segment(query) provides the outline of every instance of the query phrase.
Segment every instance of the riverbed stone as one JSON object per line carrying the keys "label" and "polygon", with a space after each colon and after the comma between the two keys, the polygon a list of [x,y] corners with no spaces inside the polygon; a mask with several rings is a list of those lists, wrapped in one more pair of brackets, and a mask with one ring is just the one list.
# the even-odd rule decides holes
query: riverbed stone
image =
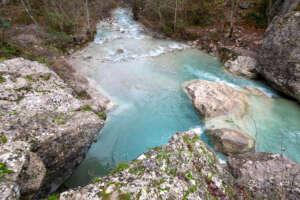
{"label": "riverbed stone", "polygon": [[258,89],[250,87],[240,88],[234,87],[222,82],[214,82],[203,80],[193,80],[183,84],[183,87],[186,93],[191,100],[195,108],[203,118],[206,130],[212,141],[216,150],[221,152],[227,155],[232,154],[244,153],[248,151],[253,151],[255,148],[255,140],[252,138],[257,134],[253,124],[253,120],[249,114],[250,101],[252,96],[260,98],[269,99],[265,94]]}
{"label": "riverbed stone", "polygon": [[[105,113],[95,109],[90,105],[84,100],[74,92],[74,89],[64,82],[59,76],[46,66],[39,63],[19,58],[5,61],[0,63],[0,74],[1,78],[0,85],[0,136],[7,145],[12,145],[16,142],[23,142],[28,147],[23,151],[24,157],[23,164],[17,164],[11,168],[15,171],[21,171],[18,180],[13,179],[16,187],[11,186],[7,187],[13,190],[18,189],[21,195],[29,195],[33,196],[38,195],[43,195],[49,192],[54,191],[70,176],[75,168],[81,163],[92,143],[96,141],[99,132],[104,125]],[[28,175],[33,174],[37,172],[35,180],[28,179]],[[10,161],[8,158],[1,161],[5,163]],[[45,176],[40,176],[37,174],[45,174]],[[0,145],[0,149],[4,148]]]}
{"label": "riverbed stone", "polygon": [[259,64],[257,69],[262,76],[277,89],[282,92],[296,99],[300,102],[300,38],[300,11],[296,12],[291,12],[283,16],[279,17],[275,17],[274,19],[267,29],[265,33],[265,39],[264,37],[262,48],[259,54]]}
{"label": "riverbed stone", "polygon": [[244,133],[240,131],[229,129],[223,128],[225,129],[213,129],[207,130],[208,135],[212,138],[213,145],[216,150],[217,151],[222,152],[227,155],[243,153],[251,151],[253,151],[255,147],[255,140],[251,137]]}
{"label": "riverbed stone", "polygon": [[231,173],[234,177],[238,179],[241,185],[246,188],[249,192],[253,194],[253,199],[284,199],[295,200],[300,199],[300,165],[283,155],[261,152],[251,152],[243,154],[230,156],[228,160],[228,166]]}
{"label": "riverbed stone", "polygon": [[227,61],[224,65],[225,70],[229,72],[234,75],[239,76],[245,77],[250,79],[254,79],[258,77],[258,72],[256,71],[257,61],[256,59],[248,56],[238,56],[235,60],[231,60]]}
{"label": "riverbed stone", "polygon": [[201,116],[205,118],[211,118],[231,113],[235,113],[236,115],[240,115],[244,114],[247,110],[247,95],[235,88],[231,87],[224,83],[216,82],[212,82],[204,80],[196,80],[187,82],[182,85],[186,93],[193,103],[194,106]]}

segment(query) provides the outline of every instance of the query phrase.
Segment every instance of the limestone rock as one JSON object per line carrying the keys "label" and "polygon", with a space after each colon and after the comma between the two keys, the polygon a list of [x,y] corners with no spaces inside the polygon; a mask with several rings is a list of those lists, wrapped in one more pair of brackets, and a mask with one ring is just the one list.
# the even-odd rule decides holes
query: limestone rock
{"label": "limestone rock", "polygon": [[265,77],[268,82],[269,82],[276,88],[282,92],[300,101],[300,38],[300,12],[291,12],[282,17],[278,17],[272,21],[272,22],[266,30],[262,48],[260,52],[258,70],[260,74]]}
{"label": "limestone rock", "polygon": [[111,175],[99,178],[93,183],[84,187],[71,190],[65,192],[60,195],[60,200],[77,200],[118,199],[138,199],[142,200],[159,199],[165,199],[180,200],[178,199],[197,200],[204,199],[207,197],[225,199],[229,199],[229,194],[225,188],[229,187],[222,178],[222,169],[214,153],[206,147],[205,143],[201,141],[199,136],[192,131],[175,134],[170,140],[168,144],[161,147],[155,148],[141,155],[134,161],[127,164],[123,164],[116,168]]}
{"label": "limestone rock", "polygon": [[22,194],[22,197],[26,196],[28,191],[32,196],[40,189],[41,185],[46,173],[45,168],[41,160],[33,153],[29,152],[30,146],[27,142],[17,141],[16,142],[6,143],[0,145],[0,163],[1,167],[0,171],[2,172],[6,170],[10,170],[1,175],[0,182],[0,193],[1,191],[0,199],[19,199]]}
{"label": "limestone rock", "polygon": [[213,144],[216,151],[222,152],[227,155],[243,153],[251,151],[253,151],[255,147],[255,140],[251,137],[244,133],[240,131],[229,129],[223,128],[225,129],[217,129],[207,130],[207,132],[210,136],[212,139]]}
{"label": "limestone rock", "polygon": [[229,86],[224,83],[220,83],[203,80],[196,80],[184,83],[183,87],[186,93],[192,101],[194,106],[200,114],[202,116],[205,118],[210,118],[228,114],[230,113],[234,113],[238,115],[241,115],[247,111],[247,95],[239,90]]}
{"label": "limestone rock", "polygon": [[[36,62],[26,60],[20,58],[6,61],[0,63],[0,75],[1,79],[0,84],[0,136],[6,138],[8,145],[21,140],[29,145],[28,155],[26,154],[30,159],[26,161],[30,168],[22,167],[23,171],[29,174],[46,171],[45,178],[39,177],[34,181],[26,180],[26,176],[19,175],[23,178],[19,186],[19,190],[26,195],[39,188],[39,192],[41,194],[56,190],[71,174],[84,158],[91,144],[96,141],[99,132],[104,124],[105,114],[103,110],[100,111],[96,105],[95,109],[87,103],[90,99],[86,101],[76,94],[72,88],[68,85],[55,73],[45,66]],[[39,181],[42,181],[42,188],[40,188]],[[100,94],[101,107],[103,106]],[[32,171],[31,166],[36,170]]]}
{"label": "limestone rock", "polygon": [[225,70],[233,74],[233,75],[246,77],[247,78],[253,79],[257,78],[257,74],[256,67],[257,63],[256,59],[246,56],[238,56],[237,59],[233,60],[233,61],[231,60],[227,61],[224,65]]}
{"label": "limestone rock", "polygon": [[239,3],[238,4],[241,9],[248,9],[250,7],[251,3],[249,0],[242,0],[244,1],[239,1]]}
{"label": "limestone rock", "polygon": [[300,165],[296,163],[290,159],[282,155],[269,153],[259,152],[261,153],[249,153],[231,156],[229,157],[228,161],[228,165],[231,172],[234,177],[238,179],[241,184],[246,188],[254,195],[254,199],[286,199],[293,200],[300,199]]}
{"label": "limestone rock", "polygon": [[273,4],[268,14],[269,21],[270,21],[276,16],[283,16],[292,11],[296,9],[300,2],[300,0],[276,0]]}
{"label": "limestone rock", "polygon": [[240,88],[236,88],[229,86],[225,83],[219,82],[212,82],[204,80],[195,80],[183,84],[183,88],[193,103],[194,106],[199,113],[204,118],[203,121],[217,151],[219,151],[225,154],[234,154],[243,153],[254,150],[255,142],[253,138],[248,135],[255,136],[256,132],[253,125],[253,121],[251,117],[248,113],[252,96],[259,96],[259,98],[264,98],[269,99],[265,94],[258,89],[250,87]]}

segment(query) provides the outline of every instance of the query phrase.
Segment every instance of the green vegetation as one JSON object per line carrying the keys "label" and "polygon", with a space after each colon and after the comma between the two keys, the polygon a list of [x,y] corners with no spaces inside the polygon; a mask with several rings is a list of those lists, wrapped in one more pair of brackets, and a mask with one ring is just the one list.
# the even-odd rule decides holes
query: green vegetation
{"label": "green vegetation", "polygon": [[130,167],[128,163],[125,162],[121,162],[112,172],[112,174],[118,173],[124,170],[129,168]]}
{"label": "green vegetation", "polygon": [[1,76],[0,77],[0,83],[4,83],[5,82],[5,78]]}
{"label": "green vegetation", "polygon": [[1,135],[0,138],[1,143],[4,144],[7,142],[7,138],[3,135]]}
{"label": "green vegetation", "polygon": [[53,194],[55,195],[48,196],[47,199],[41,199],[44,200],[58,200],[60,195],[61,194]]}
{"label": "green vegetation", "polygon": [[87,105],[84,106],[79,109],[82,111],[89,111],[95,113],[100,119],[105,120],[106,120],[106,116],[105,112],[101,112],[94,110],[91,106],[87,104]]}
{"label": "green vegetation", "polygon": [[127,193],[125,194],[121,194],[119,197],[120,200],[128,200],[132,199],[132,194],[131,193]]}
{"label": "green vegetation", "polygon": [[25,78],[27,81],[32,82],[33,82],[33,80],[31,76],[27,75],[26,74]]}
{"label": "green vegetation", "polygon": [[0,179],[4,177],[5,175],[13,173],[13,170],[11,170],[7,169],[6,163],[4,163],[0,162]]}

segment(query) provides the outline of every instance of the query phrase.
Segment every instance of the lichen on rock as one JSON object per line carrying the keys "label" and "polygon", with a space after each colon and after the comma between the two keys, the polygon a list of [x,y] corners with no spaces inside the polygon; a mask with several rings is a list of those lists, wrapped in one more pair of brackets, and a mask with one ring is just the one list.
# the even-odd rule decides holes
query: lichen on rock
{"label": "lichen on rock", "polygon": [[267,29],[265,33],[265,39],[264,37],[262,48],[259,54],[259,63],[257,68],[260,74],[270,83],[277,89],[286,94],[300,101],[300,38],[300,22],[300,14],[299,10],[294,12],[291,12],[283,16],[275,17],[274,19]]}
{"label": "lichen on rock", "polygon": [[187,199],[194,200],[219,198],[224,199],[230,199],[230,195],[228,191],[229,185],[226,185],[223,172],[223,169],[215,155],[206,145],[194,131],[177,133],[172,137],[167,145],[155,148],[141,155],[135,160],[127,164],[122,164],[110,175],[96,179],[94,182],[84,187],[71,190],[65,192],[60,195],[60,200],[76,200],[83,199],[87,200],[108,199],[138,199],[142,200],[159,199],[174,199],[172,200]]}
{"label": "lichen on rock", "polygon": [[[8,186],[12,189],[18,189],[22,197],[29,195],[33,196],[47,193],[56,190],[71,174],[75,168],[80,164],[92,143],[96,141],[99,131],[104,126],[105,108],[101,108],[106,101],[102,95],[98,95],[100,103],[88,101],[98,106],[94,108],[81,99],[75,94],[74,89],[64,82],[57,74],[47,67],[39,63],[26,60],[21,58],[16,59],[8,60],[0,63],[0,75],[4,81],[0,81],[0,137],[4,138],[6,144],[0,146],[0,151],[4,151],[6,145],[13,145],[17,142],[22,142],[27,148],[24,152],[26,164],[18,166],[22,172],[18,178],[12,182],[19,187],[14,187]],[[33,180],[26,175],[40,171],[44,176]],[[3,158],[3,162],[8,161]],[[91,109],[82,109],[87,107]]]}

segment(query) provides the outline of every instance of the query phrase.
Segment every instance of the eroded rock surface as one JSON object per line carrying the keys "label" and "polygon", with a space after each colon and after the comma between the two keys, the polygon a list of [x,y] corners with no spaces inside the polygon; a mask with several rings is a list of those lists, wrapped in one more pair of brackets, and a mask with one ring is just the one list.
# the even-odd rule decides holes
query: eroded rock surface
{"label": "eroded rock surface", "polygon": [[[174,200],[185,199],[189,200],[234,199],[243,199],[247,200],[258,199],[271,199],[275,200],[284,199],[299,199],[299,177],[299,169],[300,165],[295,163],[289,159],[276,154],[266,153],[247,153],[229,157],[229,162],[225,165],[221,165],[213,152],[200,139],[199,135],[192,131],[177,133],[172,137],[167,145],[155,148],[144,153],[135,160],[129,163],[122,163],[109,175],[101,178],[97,178],[94,182],[86,186],[72,189],[60,194],[60,200],[104,200],[109,199],[113,200],[124,199],[155,200],[159,199]],[[284,180],[294,181],[287,188],[285,184]],[[284,191],[277,188],[280,184],[284,184]],[[283,193],[288,196],[282,196],[281,191],[290,192],[292,193]],[[268,189],[272,188],[272,194]]]}
{"label": "eroded rock surface", "polygon": [[282,17],[276,17],[269,26],[266,30],[262,48],[260,52],[258,70],[273,86],[282,92],[300,101],[300,32],[300,12],[291,12]]}
{"label": "eroded rock surface", "polygon": [[222,152],[228,155],[231,154],[236,154],[243,153],[251,151],[253,151],[255,146],[255,140],[251,137],[244,133],[240,131],[229,129],[223,128],[225,129],[211,129],[207,131],[207,132],[212,139],[213,144],[216,151]]}
{"label": "eroded rock surface", "polygon": [[74,200],[127,199],[153,200],[156,199],[168,199],[177,200],[185,199],[194,200],[220,198],[223,199],[229,199],[229,195],[226,184],[223,179],[223,170],[213,152],[207,148],[205,144],[201,141],[199,136],[192,131],[175,134],[170,140],[168,144],[149,151],[139,156],[136,160],[129,163],[120,165],[111,175],[97,179],[94,183],[86,186],[65,192],[60,195],[60,200]]}
{"label": "eroded rock surface", "polygon": [[241,89],[232,87],[224,83],[213,82],[202,80],[196,80],[185,83],[183,86],[184,90],[192,101],[195,108],[204,119],[203,120],[206,126],[206,129],[209,134],[216,149],[226,154],[231,154],[244,153],[248,151],[252,151],[255,147],[255,141],[251,136],[255,135],[252,122],[248,115],[250,96],[259,96],[262,98],[267,98],[260,90],[250,87],[246,87]]}
{"label": "eroded rock surface", "polygon": [[224,65],[225,70],[237,76],[242,76],[250,79],[254,79],[258,77],[258,74],[256,70],[257,62],[257,60],[248,56],[238,56],[235,60],[231,60],[227,61]]}
{"label": "eroded rock surface", "polygon": [[[51,70],[45,66],[36,62],[26,60],[20,58],[10,60],[0,63],[0,136],[5,145],[0,145],[0,152],[6,151],[6,145],[12,145],[16,142],[22,142],[27,148],[23,151],[24,157],[24,164],[17,164],[18,168],[11,167],[18,179],[13,179],[13,184],[17,184],[17,187],[8,186],[14,191],[18,188],[18,192],[22,195],[32,195],[37,193],[41,194],[56,190],[65,179],[70,176],[75,167],[83,160],[92,143],[96,141],[99,131],[104,126],[105,112],[105,108],[95,107],[90,105],[74,92],[74,90],[68,85]],[[38,176],[33,180],[25,175],[39,171],[44,175],[44,177]],[[9,164],[10,160],[2,158],[1,162]],[[99,99],[100,103],[94,105],[103,105],[103,99]],[[17,170],[22,171],[18,176]],[[4,183],[0,180],[2,187]]]}
{"label": "eroded rock surface", "polygon": [[241,184],[243,185],[254,195],[255,199],[284,199],[295,200],[300,199],[300,165],[296,163],[290,159],[282,155],[269,153],[259,152],[261,153],[249,153],[237,155],[229,157],[228,164],[230,170],[233,176],[238,179]]}

